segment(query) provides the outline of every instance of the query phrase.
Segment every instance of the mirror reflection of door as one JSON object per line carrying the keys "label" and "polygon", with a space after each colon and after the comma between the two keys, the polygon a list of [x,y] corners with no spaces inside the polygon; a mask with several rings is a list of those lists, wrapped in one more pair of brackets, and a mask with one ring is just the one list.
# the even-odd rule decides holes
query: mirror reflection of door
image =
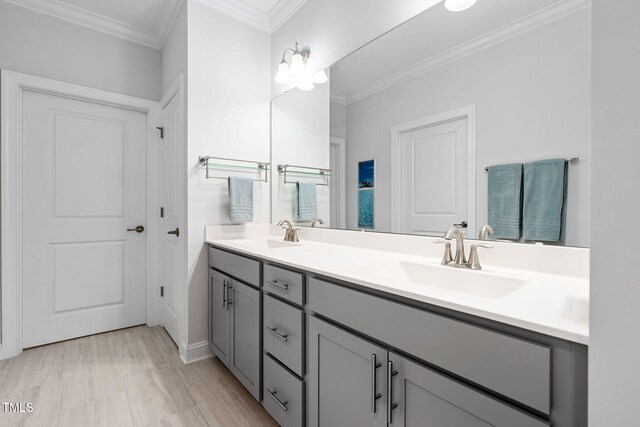
{"label": "mirror reflection of door", "polygon": [[345,180],[346,172],[346,141],[342,138],[330,137],[330,167],[331,171],[330,188],[330,217],[328,222],[326,221],[325,227],[338,228],[346,228],[346,184]]}
{"label": "mirror reflection of door", "polygon": [[399,192],[401,209],[400,210],[399,232],[404,233],[428,235],[442,235],[454,224],[466,221],[472,225],[470,229],[474,230],[475,215],[474,208],[469,202],[469,192],[473,187],[469,185],[472,167],[469,163],[470,140],[468,136],[468,117],[464,116],[453,120],[408,129],[399,134],[400,154],[398,159],[400,172]]}

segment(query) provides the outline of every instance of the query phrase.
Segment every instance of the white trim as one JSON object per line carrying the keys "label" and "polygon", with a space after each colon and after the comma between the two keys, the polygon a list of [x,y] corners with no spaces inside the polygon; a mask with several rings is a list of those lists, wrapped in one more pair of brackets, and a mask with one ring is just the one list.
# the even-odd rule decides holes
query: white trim
{"label": "white trim", "polygon": [[[187,229],[187,180],[187,140],[186,117],[186,108],[184,84],[184,76],[181,72],[177,78],[163,96],[159,104],[160,117],[162,110],[177,96],[179,100],[178,108],[179,112],[177,134],[182,136],[177,143],[183,145],[178,149],[179,154],[176,160],[179,179],[178,187],[184,190],[179,192],[182,196],[177,211],[177,218],[178,226],[185,236],[188,236]],[[178,240],[178,275],[179,279],[177,293],[178,337],[178,342],[183,343],[188,331],[187,317],[188,311],[187,285],[188,281],[187,262],[187,243],[186,238]],[[159,289],[157,289],[157,300],[160,311],[163,307],[159,295]],[[163,238],[165,230],[159,229],[157,235],[159,239]],[[156,175],[160,183],[160,175]],[[158,281],[157,286],[161,286]],[[160,158],[157,163],[160,164]]]}
{"label": "white trim", "polygon": [[208,359],[214,357],[214,354],[209,350],[207,341],[203,341],[188,345],[184,342],[181,343],[180,350],[180,357],[183,363],[186,365],[202,360]]}
{"label": "white trim", "polygon": [[577,13],[590,7],[591,0],[568,0],[557,3],[491,31],[439,54],[421,61],[405,69],[384,78],[362,90],[346,97],[347,104],[354,103],[429,72],[453,62],[474,54],[495,45],[570,15]]}
{"label": "white trim", "polygon": [[161,49],[169,31],[181,7],[183,0],[178,1],[176,5],[169,13],[165,12],[157,27],[153,30],[142,28],[117,20],[56,0],[1,0],[8,3],[75,24],[153,48]]}
{"label": "white trim", "polygon": [[330,94],[330,102],[345,106],[349,104],[347,102],[347,98],[345,95],[335,92],[331,91]]}
{"label": "white trim", "polygon": [[346,183],[346,142],[344,138],[334,137],[330,137],[330,145],[337,145],[339,156],[338,160],[339,162],[338,168],[339,184],[337,187],[337,193],[336,198],[338,201],[338,222],[330,224],[332,228],[346,228],[346,204],[347,200]]}
{"label": "white trim", "polygon": [[476,230],[476,158],[476,104],[467,106],[394,126],[391,129],[390,138],[391,154],[390,152],[391,179],[391,231],[398,233],[402,231],[402,208],[401,185],[402,179],[401,174],[402,170],[401,159],[401,139],[403,134],[418,129],[465,118],[467,119],[468,144],[468,187],[467,207],[469,214],[467,221],[469,225],[469,230]]}
{"label": "white trim", "polygon": [[[1,278],[2,312],[2,345],[0,349],[0,359],[16,356],[22,351],[22,256],[22,199],[22,166],[21,149],[22,97],[25,90],[35,91],[138,111],[147,114],[147,179],[157,173],[157,151],[156,120],[158,113],[158,102],[47,79],[10,71],[2,70],[0,74],[0,121],[2,125],[0,141],[0,202],[2,265]],[[149,232],[147,240],[147,324],[154,325],[157,319],[156,306],[148,293],[154,292],[156,284],[155,265],[155,240],[153,236],[157,234],[157,221],[156,208],[152,205],[158,193],[158,184],[156,179],[147,182],[148,193],[147,200],[147,228]]]}
{"label": "white trim", "polygon": [[193,0],[198,3],[213,10],[221,13],[235,20],[265,32],[270,33],[271,29],[268,15],[238,0]]}
{"label": "white trim", "polygon": [[269,13],[269,17],[272,34],[276,31],[289,19],[308,1],[306,0],[280,0],[273,9]]}

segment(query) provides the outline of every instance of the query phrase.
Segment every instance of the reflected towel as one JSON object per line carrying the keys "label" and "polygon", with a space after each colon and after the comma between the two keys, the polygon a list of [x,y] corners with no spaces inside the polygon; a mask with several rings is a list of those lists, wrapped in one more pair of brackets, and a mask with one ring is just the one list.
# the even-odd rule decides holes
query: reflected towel
{"label": "reflected towel", "polygon": [[563,221],[567,182],[567,161],[563,159],[551,159],[524,164],[524,197],[523,220],[523,236],[525,240],[548,241],[559,241],[563,239]]}
{"label": "reflected towel", "polygon": [[253,178],[239,177],[229,177],[228,183],[229,199],[229,217],[231,222],[236,223],[253,222]]}
{"label": "reflected towel", "polygon": [[297,181],[297,194],[295,198],[296,203],[294,209],[294,214],[296,221],[302,221],[302,222],[314,220],[317,216],[317,199],[316,184],[312,182],[303,182]]}
{"label": "reflected towel", "polygon": [[488,168],[488,222],[494,230],[495,238],[519,240],[521,236],[522,222],[522,177],[523,165],[519,163],[492,166]]}

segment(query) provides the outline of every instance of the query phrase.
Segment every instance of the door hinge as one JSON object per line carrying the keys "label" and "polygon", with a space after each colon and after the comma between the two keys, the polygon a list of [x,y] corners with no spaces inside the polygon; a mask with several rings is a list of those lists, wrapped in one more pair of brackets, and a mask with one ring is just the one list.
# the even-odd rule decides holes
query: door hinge
{"label": "door hinge", "polygon": [[164,297],[164,286],[161,286],[160,289],[160,296],[163,297]]}
{"label": "door hinge", "polygon": [[164,218],[165,214],[165,210],[164,207],[161,207],[160,210],[160,217],[163,218]]}
{"label": "door hinge", "polygon": [[160,138],[163,139],[164,139],[164,127],[156,127],[160,132]]}

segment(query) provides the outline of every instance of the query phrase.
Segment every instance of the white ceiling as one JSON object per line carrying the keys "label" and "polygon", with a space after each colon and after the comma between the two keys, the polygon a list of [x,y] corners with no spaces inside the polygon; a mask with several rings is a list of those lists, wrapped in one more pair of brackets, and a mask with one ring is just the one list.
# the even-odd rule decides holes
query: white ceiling
{"label": "white ceiling", "polygon": [[457,59],[585,8],[591,4],[589,0],[482,0],[466,11],[454,13],[447,11],[441,2],[338,62],[331,67],[331,89],[334,101],[352,103]]}
{"label": "white ceiling", "polygon": [[[2,0],[7,2],[58,18],[155,48],[161,48],[184,0]],[[298,10],[307,0],[195,0],[204,5],[246,24],[267,32],[273,32]]]}

